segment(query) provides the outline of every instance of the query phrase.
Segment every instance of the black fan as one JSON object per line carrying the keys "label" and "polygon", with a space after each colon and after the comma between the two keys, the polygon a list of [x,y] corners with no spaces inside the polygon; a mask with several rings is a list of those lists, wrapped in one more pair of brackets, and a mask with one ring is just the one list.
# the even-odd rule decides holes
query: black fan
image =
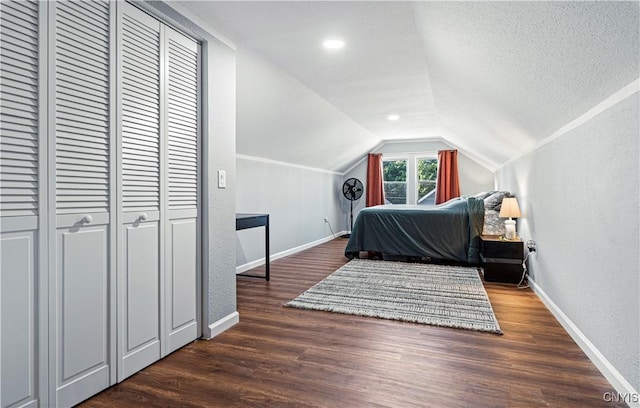
{"label": "black fan", "polygon": [[[342,190],[343,194],[346,199],[350,201],[350,233],[353,227],[353,202],[361,198],[363,191],[363,185],[361,181],[355,178],[349,178],[343,183]],[[344,235],[349,238],[350,234]]]}

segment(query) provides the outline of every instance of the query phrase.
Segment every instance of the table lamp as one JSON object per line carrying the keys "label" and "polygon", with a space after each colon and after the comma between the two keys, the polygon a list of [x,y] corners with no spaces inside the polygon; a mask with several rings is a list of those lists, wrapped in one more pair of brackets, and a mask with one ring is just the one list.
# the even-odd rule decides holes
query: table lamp
{"label": "table lamp", "polygon": [[499,214],[499,218],[510,218],[504,222],[506,231],[505,236],[506,238],[511,240],[516,238],[516,222],[511,218],[517,218],[521,217],[521,214],[516,197],[504,197],[502,202],[501,207]]}

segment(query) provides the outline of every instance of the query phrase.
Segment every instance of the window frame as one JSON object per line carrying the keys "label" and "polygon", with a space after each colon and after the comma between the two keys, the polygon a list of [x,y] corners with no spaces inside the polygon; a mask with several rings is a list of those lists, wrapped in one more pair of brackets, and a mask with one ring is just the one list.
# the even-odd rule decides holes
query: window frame
{"label": "window frame", "polygon": [[431,152],[427,151],[425,152],[403,153],[392,153],[388,154],[384,153],[382,159],[384,167],[384,161],[391,161],[402,160],[406,161],[407,167],[406,171],[407,175],[406,204],[414,205],[418,205],[418,189],[419,185],[418,174],[418,160],[423,159],[434,159],[437,161],[438,157],[437,152]]}

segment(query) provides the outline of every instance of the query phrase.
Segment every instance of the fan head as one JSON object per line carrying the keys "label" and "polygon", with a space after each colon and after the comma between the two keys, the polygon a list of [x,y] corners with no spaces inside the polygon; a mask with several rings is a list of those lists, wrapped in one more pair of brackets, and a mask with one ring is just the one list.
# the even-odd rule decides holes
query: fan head
{"label": "fan head", "polygon": [[349,178],[343,183],[342,190],[344,197],[349,200],[352,201],[358,200],[362,196],[363,192],[363,185],[361,181],[355,178]]}

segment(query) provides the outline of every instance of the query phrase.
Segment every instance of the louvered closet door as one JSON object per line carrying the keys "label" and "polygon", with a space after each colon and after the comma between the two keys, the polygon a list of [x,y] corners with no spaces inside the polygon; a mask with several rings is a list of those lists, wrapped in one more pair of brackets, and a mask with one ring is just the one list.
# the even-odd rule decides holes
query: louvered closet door
{"label": "louvered closet door", "polygon": [[167,111],[167,187],[168,211],[166,237],[166,318],[168,334],[167,352],[174,351],[197,338],[199,332],[197,306],[197,280],[199,268],[199,196],[199,91],[199,47],[196,42],[167,27],[167,33],[165,69],[167,73],[166,103]]}
{"label": "louvered closet door", "polygon": [[7,1],[0,4],[0,61],[0,272],[0,334],[0,369],[0,406],[37,406],[38,361],[36,356],[38,332],[38,325],[36,321],[37,291],[37,249],[39,214],[39,108],[39,43],[38,39],[39,21],[39,7],[37,2]]}
{"label": "louvered closet door", "polygon": [[51,381],[55,382],[56,396],[50,405],[60,407],[73,405],[109,386],[113,354],[110,349],[110,320],[113,310],[110,298],[110,236],[111,198],[110,145],[111,138],[110,97],[110,7],[107,2],[99,1],[84,2],[61,1],[55,3],[55,149],[55,201],[56,223],[55,260],[55,277],[52,283],[54,304],[50,311],[54,331],[50,337],[52,348],[50,353]]}
{"label": "louvered closet door", "polygon": [[119,170],[121,215],[120,237],[119,288],[118,302],[120,306],[118,352],[119,357],[118,382],[157,360],[161,357],[161,340],[160,295],[161,291],[160,238],[160,185],[161,175],[160,150],[160,22],[127,3],[122,3],[123,8],[120,31],[121,35],[121,132],[119,140],[119,149],[122,165]]}

